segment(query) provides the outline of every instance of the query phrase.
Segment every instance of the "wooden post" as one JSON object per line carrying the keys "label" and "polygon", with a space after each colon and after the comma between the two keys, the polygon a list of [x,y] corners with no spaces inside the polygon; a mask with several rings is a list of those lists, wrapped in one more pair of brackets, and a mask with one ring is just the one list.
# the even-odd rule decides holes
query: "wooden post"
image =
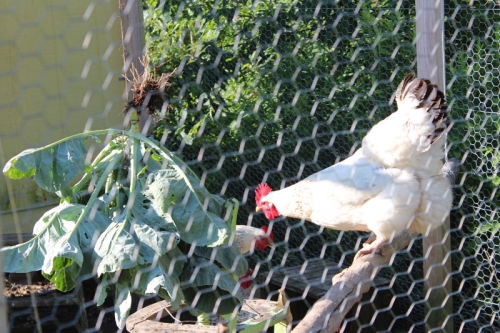
{"label": "wooden post", "polygon": [[[143,56],[145,53],[145,41],[143,17],[142,2],[137,0],[119,0],[119,4],[121,21],[121,26],[123,50],[124,67],[123,68],[126,78],[126,85],[127,101],[130,101],[134,97],[131,88],[131,84],[133,77],[131,69],[135,68],[137,72],[142,74],[145,69],[141,61]],[[151,120],[150,120],[147,112],[142,112],[140,118],[140,129],[141,133],[146,134]]]}
{"label": "wooden post", "polygon": [[[451,266],[450,243],[449,231],[450,225],[448,217],[443,226],[433,231],[423,240],[424,268],[424,284],[426,295],[426,314],[425,319],[427,331],[438,332],[453,332],[453,316]],[[441,90],[445,92],[444,30],[444,0],[416,0],[417,73],[419,77],[427,78],[438,85]]]}

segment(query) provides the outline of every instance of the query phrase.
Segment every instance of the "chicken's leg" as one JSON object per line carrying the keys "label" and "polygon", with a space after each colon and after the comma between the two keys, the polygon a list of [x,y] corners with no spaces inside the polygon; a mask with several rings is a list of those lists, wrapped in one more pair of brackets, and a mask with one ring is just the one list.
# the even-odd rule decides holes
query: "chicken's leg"
{"label": "chicken's leg", "polygon": [[357,256],[363,256],[368,255],[372,253],[382,255],[383,257],[383,248],[382,250],[383,245],[384,245],[389,242],[389,239],[388,239],[384,237],[378,237],[374,234],[369,237],[369,238],[363,245],[363,249],[359,250]]}
{"label": "chicken's leg", "polygon": [[[400,233],[390,237],[384,236],[380,236],[380,234],[377,238],[374,234],[363,244],[363,248],[358,251],[355,258],[364,256],[372,254],[377,254],[383,256],[388,254],[392,254],[394,248],[403,248],[407,246],[407,244],[411,243],[411,239],[416,237],[420,234],[405,230]],[[390,244],[392,246],[386,246]]]}

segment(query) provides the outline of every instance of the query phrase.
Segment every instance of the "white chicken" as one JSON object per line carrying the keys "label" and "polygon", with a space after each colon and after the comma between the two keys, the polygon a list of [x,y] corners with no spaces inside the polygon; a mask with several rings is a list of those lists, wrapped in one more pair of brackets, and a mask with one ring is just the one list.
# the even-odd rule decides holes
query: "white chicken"
{"label": "white chicken", "polygon": [[[267,247],[274,248],[274,234],[271,232],[268,233],[268,229],[266,226],[262,226],[260,229],[254,227],[242,225],[237,225],[235,235],[236,233],[236,242],[238,249],[241,254],[245,254],[252,251],[256,248],[263,252]],[[253,278],[253,272],[249,267],[245,275],[238,278],[238,280],[241,286],[244,290],[249,288],[252,284]]]}
{"label": "white chicken", "polygon": [[272,219],[280,215],[307,220],[324,227],[339,230],[357,230],[375,233],[376,240],[362,250],[364,254],[370,253],[375,249],[378,253],[380,246],[405,229],[412,232],[426,234],[443,223],[448,215],[452,204],[451,184],[447,177],[448,166],[443,169],[445,155],[444,148],[444,133],[449,123],[447,119],[448,112],[443,93],[428,80],[414,78],[414,74],[408,74],[400,84],[396,93],[398,110],[374,126],[364,138],[361,147],[352,156],[305,179],[282,190],[274,191],[266,184],[258,186],[256,190],[257,211],[262,210],[268,219]]}
{"label": "white chicken", "polygon": [[264,251],[268,247],[274,247],[274,236],[271,231],[268,235],[268,229],[266,226],[262,226],[260,229],[254,227],[242,225],[236,225],[236,242],[238,249],[241,254],[245,254],[251,251],[255,248],[259,249],[260,251]]}

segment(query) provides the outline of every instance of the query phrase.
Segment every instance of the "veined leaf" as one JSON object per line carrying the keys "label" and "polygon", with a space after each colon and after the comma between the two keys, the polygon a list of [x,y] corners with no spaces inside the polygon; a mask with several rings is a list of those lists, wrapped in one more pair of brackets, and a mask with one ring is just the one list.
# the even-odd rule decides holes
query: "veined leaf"
{"label": "veined leaf", "polygon": [[187,205],[182,204],[173,209],[172,217],[177,226],[182,239],[188,243],[195,244],[198,246],[207,246],[212,247],[221,245],[227,242],[229,231],[226,223],[218,216],[210,212],[203,212],[200,210],[192,210],[194,200],[190,200]]}
{"label": "veined leaf", "polygon": [[247,261],[244,256],[240,254],[240,253],[234,241],[232,245],[226,244],[211,248],[207,247],[201,247],[197,246],[193,252],[198,256],[212,261],[214,260],[221,264],[227,271],[238,276],[242,276],[246,274],[248,267]]}
{"label": "veined leaf", "polygon": [[162,214],[160,215],[158,211],[152,208],[149,199],[141,193],[136,195],[134,203],[132,210],[132,215],[135,219],[140,221],[148,225],[156,230],[160,230],[172,232],[176,232],[177,229],[171,217],[167,214]]}
{"label": "veined leaf", "polygon": [[[170,167],[165,170],[158,171],[150,174],[147,181],[147,190],[143,193],[152,201],[152,207],[156,210],[159,215],[169,214],[177,228],[182,240],[188,243],[195,243],[200,246],[217,246],[226,242],[229,234],[229,229],[226,223],[218,216],[208,211],[207,208],[211,204],[218,203],[210,194],[204,195],[202,191],[197,191],[200,187],[193,190],[187,185],[183,177],[173,168]],[[191,184],[198,184],[197,179],[193,179],[188,176]]]}
{"label": "veined leaf", "polygon": [[[14,246],[2,248],[4,267],[4,272],[15,272],[22,273],[40,270],[44,267],[47,269],[44,273],[51,274],[51,270],[58,266],[67,267],[69,262],[60,258],[65,258],[81,267],[82,263],[81,253],[92,251],[93,242],[105,229],[109,225],[110,219],[98,212],[94,213],[91,217],[87,217],[76,227],[76,222],[86,206],[75,204],[65,204],[56,207],[46,212],[34,226],[34,238],[25,243]],[[54,260],[58,261],[54,264]],[[75,226],[77,229],[75,233]]]}
{"label": "veined leaf", "polygon": [[53,269],[48,273],[42,271],[43,276],[47,279],[54,283],[57,289],[61,291],[66,292],[72,290],[76,286],[78,277],[82,266],[75,264],[75,261],[66,257],[55,257],[52,261],[53,265]]}
{"label": "veined leaf", "polygon": [[50,192],[56,192],[65,189],[73,178],[79,174],[85,171],[85,160],[87,149],[84,144],[86,137],[79,137],[66,140],[37,149],[29,149],[22,152],[9,160],[2,172],[11,179],[29,178],[33,177],[38,185],[43,189]]}
{"label": "veined leaf", "polygon": [[[151,267],[144,267],[139,270],[141,274],[140,292],[144,294],[158,294],[164,298],[172,304],[173,309],[177,309],[181,302],[185,298],[180,285],[181,285],[179,277],[182,273],[186,259],[185,255],[178,249],[176,248],[159,258],[156,266],[151,271]],[[161,293],[163,289],[166,293]]]}
{"label": "veined leaf", "polygon": [[96,295],[97,303],[96,301],[97,306],[101,306],[105,301],[108,295],[107,290],[110,285],[114,284],[112,280],[112,278],[111,274],[107,273],[101,276],[99,285],[97,287],[96,291]]}
{"label": "veined leaf", "polygon": [[[214,264],[201,258],[192,257],[187,264],[180,278],[181,281],[185,281],[182,287],[187,302],[191,304],[196,310],[191,312],[215,313],[220,315],[231,313],[243,302],[243,297],[234,278],[228,272],[224,272]],[[189,284],[184,284],[189,280]]]}
{"label": "veined leaf", "polygon": [[49,280],[55,284],[57,289],[64,292],[72,290],[76,285],[77,278],[83,265],[83,254],[78,241],[76,233],[69,233],[58,239],[54,246],[50,247],[46,255],[42,269],[43,275]]}
{"label": "veined leaf", "polygon": [[126,320],[130,312],[132,301],[131,292],[127,285],[123,284],[119,282],[114,286],[116,287],[115,298],[115,321],[118,327],[121,329],[125,328]]}
{"label": "veined leaf", "polygon": [[115,273],[107,273],[103,274],[101,281],[96,292],[97,300],[97,305],[99,306],[103,304],[108,294],[107,290],[110,285],[114,286],[115,290],[115,304],[114,308],[115,312],[115,321],[118,327],[122,328],[124,327],[131,308],[131,302],[132,298],[131,293],[135,291],[132,285],[136,280],[137,270],[135,268],[121,270]]}
{"label": "veined leaf", "polygon": [[98,276],[110,272],[115,272],[120,269],[125,269],[133,267],[137,264],[137,260],[136,247],[138,247],[133,236],[125,230],[123,223],[125,223],[124,216],[121,216],[117,222],[112,222],[108,228],[101,234],[95,245],[95,260],[99,262],[97,269]]}
{"label": "veined leaf", "polygon": [[[148,225],[144,223],[139,220],[135,220],[133,223],[135,234],[141,243],[141,250],[145,245],[153,250],[156,255],[161,256],[176,247],[179,240],[179,236],[175,233],[163,231],[157,231]],[[151,261],[146,261],[151,264],[153,258],[151,258]]]}
{"label": "veined leaf", "polygon": [[[181,303],[181,301],[185,298],[180,287],[179,277],[182,272],[185,261],[185,256],[179,249],[175,248],[161,257],[152,265],[137,265],[129,269],[122,270],[118,273],[107,273],[103,274],[100,284],[96,293],[98,301],[98,305],[102,305],[107,297],[107,286],[120,284],[122,289],[142,295],[155,294],[163,298],[171,303],[173,309],[177,309]],[[124,307],[115,307],[115,318],[120,321],[124,313],[128,310]]]}
{"label": "veined leaf", "polygon": [[[42,271],[48,274],[52,273],[55,269],[63,268],[67,266],[67,260],[72,260],[70,261],[77,263],[81,267],[83,263],[83,254],[79,246],[76,233],[67,233],[57,240],[57,241],[53,246],[49,248],[45,258],[44,263],[42,267]],[[61,265],[57,268],[55,266],[54,260],[58,259],[63,258],[67,259],[61,267]]]}

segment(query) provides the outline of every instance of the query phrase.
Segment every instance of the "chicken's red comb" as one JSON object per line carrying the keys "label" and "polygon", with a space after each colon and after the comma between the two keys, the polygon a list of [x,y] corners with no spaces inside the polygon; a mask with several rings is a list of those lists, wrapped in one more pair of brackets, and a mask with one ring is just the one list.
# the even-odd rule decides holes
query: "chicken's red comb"
{"label": "chicken's red comb", "polygon": [[[262,226],[261,229],[263,231],[267,234],[268,230],[268,227],[266,226]],[[273,235],[272,230],[269,235],[269,237],[273,242],[274,240],[274,233]]]}
{"label": "chicken's red comb", "polygon": [[263,197],[270,193],[272,190],[267,183],[263,184],[259,184],[255,190],[256,200],[257,205],[260,205],[262,197]]}

